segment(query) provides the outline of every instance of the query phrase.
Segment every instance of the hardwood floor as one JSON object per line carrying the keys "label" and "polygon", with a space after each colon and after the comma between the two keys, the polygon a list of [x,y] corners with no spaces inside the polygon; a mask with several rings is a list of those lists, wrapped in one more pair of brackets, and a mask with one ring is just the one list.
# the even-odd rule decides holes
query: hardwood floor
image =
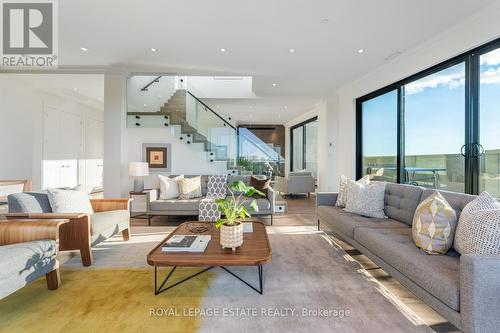
{"label": "hardwood floor", "polygon": [[[415,296],[407,289],[365,256],[348,244],[332,235],[329,236],[338,244],[372,276],[435,331],[439,333],[454,333],[460,331],[452,325],[445,319]],[[286,212],[274,215],[273,227],[286,227],[293,226],[310,227],[311,230],[316,230],[317,222],[315,204],[316,199],[313,194],[310,198],[304,197],[290,197],[286,198]],[[161,228],[177,226],[186,220],[186,217],[155,217],[150,220],[153,227]],[[147,226],[147,219],[134,219],[130,220],[133,227],[140,227]],[[265,217],[260,219],[267,223],[271,222]],[[326,227],[322,226],[322,231],[328,231]]]}

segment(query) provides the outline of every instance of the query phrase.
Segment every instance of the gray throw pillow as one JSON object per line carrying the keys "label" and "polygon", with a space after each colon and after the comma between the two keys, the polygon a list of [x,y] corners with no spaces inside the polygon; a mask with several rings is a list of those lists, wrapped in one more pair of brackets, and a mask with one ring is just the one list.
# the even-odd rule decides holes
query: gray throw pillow
{"label": "gray throw pillow", "polygon": [[48,197],[51,207],[53,213],[81,213],[92,214],[94,213],[89,197],[87,193],[82,191],[72,190],[51,189],[47,189]]}
{"label": "gray throw pillow", "polygon": [[384,211],[385,190],[386,184],[385,182],[372,182],[367,185],[361,184],[352,180],[348,180],[347,185],[347,198],[345,211],[369,217],[382,218],[386,218]]}
{"label": "gray throw pillow", "polygon": [[461,254],[500,254],[500,203],[487,192],[483,192],[476,198],[467,204],[461,213],[457,227],[454,246],[455,250]]}

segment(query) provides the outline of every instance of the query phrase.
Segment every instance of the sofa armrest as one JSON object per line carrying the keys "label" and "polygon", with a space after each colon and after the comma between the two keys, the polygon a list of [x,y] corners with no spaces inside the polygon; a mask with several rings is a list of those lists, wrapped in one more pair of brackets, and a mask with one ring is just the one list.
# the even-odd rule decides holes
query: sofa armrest
{"label": "sofa armrest", "polygon": [[267,190],[267,198],[270,202],[270,206],[272,214],[274,214],[275,206],[276,197],[276,193],[274,189],[270,187]]}
{"label": "sofa armrest", "polygon": [[488,255],[466,254],[461,256],[460,261],[460,305],[462,320],[463,330],[469,333],[498,332],[500,325],[500,317],[498,312],[500,308],[500,255]]}
{"label": "sofa armrest", "polygon": [[62,219],[58,220],[20,220],[0,221],[0,246],[33,241],[38,240],[50,239],[58,242],[59,238],[59,226],[70,221],[67,219]]}
{"label": "sofa armrest", "polygon": [[316,206],[334,206],[336,202],[338,194],[337,192],[318,192],[316,196]]}
{"label": "sofa armrest", "polygon": [[9,220],[16,219],[72,219],[78,219],[88,215],[85,213],[8,213],[3,215]]}
{"label": "sofa armrest", "polygon": [[95,213],[96,212],[100,212],[116,210],[129,210],[129,206],[132,199],[124,198],[108,199],[104,198],[106,199],[90,199],[92,207]]}

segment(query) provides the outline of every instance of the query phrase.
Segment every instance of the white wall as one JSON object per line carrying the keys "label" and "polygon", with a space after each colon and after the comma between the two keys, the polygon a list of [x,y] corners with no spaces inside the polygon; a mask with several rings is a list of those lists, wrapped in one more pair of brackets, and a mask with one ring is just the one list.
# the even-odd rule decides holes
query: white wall
{"label": "white wall", "polygon": [[[127,163],[137,161],[143,161],[143,143],[167,144],[171,144],[172,169],[170,173],[150,173],[150,176],[145,178],[145,187],[149,188],[157,184],[158,174],[168,175],[169,174],[175,175],[182,174],[188,175],[217,174],[219,173],[214,166],[205,160],[203,153],[196,153],[187,145],[171,135],[167,128],[127,128],[126,131],[128,146],[126,159]],[[133,179],[129,179],[129,189],[132,188]]]}
{"label": "white wall", "polygon": [[31,179],[33,183],[33,189],[41,189],[42,181],[43,137],[44,106],[48,105],[72,113],[82,116],[83,140],[85,140],[85,124],[87,117],[102,120],[102,111],[78,103],[71,99],[49,94],[19,79],[19,74],[0,74],[0,154],[1,159],[0,168],[0,179]]}
{"label": "white wall", "polygon": [[337,139],[334,157],[336,170],[332,173],[332,177],[329,181],[329,187],[338,188],[338,180],[341,174],[351,177],[355,177],[355,99],[453,57],[475,47],[479,46],[500,36],[500,25],[498,19],[500,15],[500,2],[491,6],[444,32],[435,36],[432,40],[427,41],[414,49],[405,53],[354,82],[344,86],[338,90],[339,110],[331,110],[331,115],[335,118],[335,122],[339,125],[335,135]]}
{"label": "white wall", "polygon": [[317,116],[318,118],[318,175],[318,191],[332,191],[334,188],[334,181],[332,176],[333,170],[337,167],[334,159],[334,154],[336,126],[334,116],[337,110],[337,100],[333,98],[318,103],[314,108],[300,116],[293,119],[285,124],[285,138],[286,142],[285,157],[285,174],[288,175],[290,168],[290,129],[295,125]]}

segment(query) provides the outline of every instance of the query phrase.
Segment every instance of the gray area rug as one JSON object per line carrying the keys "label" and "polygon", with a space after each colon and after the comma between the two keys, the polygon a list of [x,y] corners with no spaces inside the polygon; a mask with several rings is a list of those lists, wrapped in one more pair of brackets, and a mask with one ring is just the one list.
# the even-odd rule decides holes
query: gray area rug
{"label": "gray area rug", "polygon": [[[271,263],[264,265],[264,295],[260,295],[226,272],[218,268],[212,270],[216,275],[210,287],[200,310],[217,309],[220,313],[216,316],[202,316],[201,332],[278,332],[282,333],[295,332],[345,332],[350,333],[435,332],[377,281],[326,234],[316,231],[314,227],[274,227],[268,228],[273,254]],[[114,237],[93,249],[94,261],[91,267],[82,267],[80,255],[70,252],[61,252],[62,269],[93,269],[117,267],[149,267],[146,261],[146,254],[175,227],[134,227],[131,240],[125,243],[120,236]],[[230,269],[255,286],[258,286],[257,267],[234,267]],[[310,316],[303,316],[303,309],[309,311]],[[178,288],[189,288],[189,282]],[[167,291],[159,297],[169,297]]]}
{"label": "gray area rug", "polygon": [[[290,234],[269,234],[273,252],[273,258],[271,263],[264,265],[264,294],[260,295],[221,269],[216,269],[217,275],[209,289],[203,305],[203,309],[217,309],[219,315],[203,317],[201,332],[369,332],[435,332],[427,326],[410,310],[373,278],[352,258],[326,235],[322,233],[294,233]],[[232,270],[253,285],[258,286],[257,269],[252,267],[232,268]]]}

